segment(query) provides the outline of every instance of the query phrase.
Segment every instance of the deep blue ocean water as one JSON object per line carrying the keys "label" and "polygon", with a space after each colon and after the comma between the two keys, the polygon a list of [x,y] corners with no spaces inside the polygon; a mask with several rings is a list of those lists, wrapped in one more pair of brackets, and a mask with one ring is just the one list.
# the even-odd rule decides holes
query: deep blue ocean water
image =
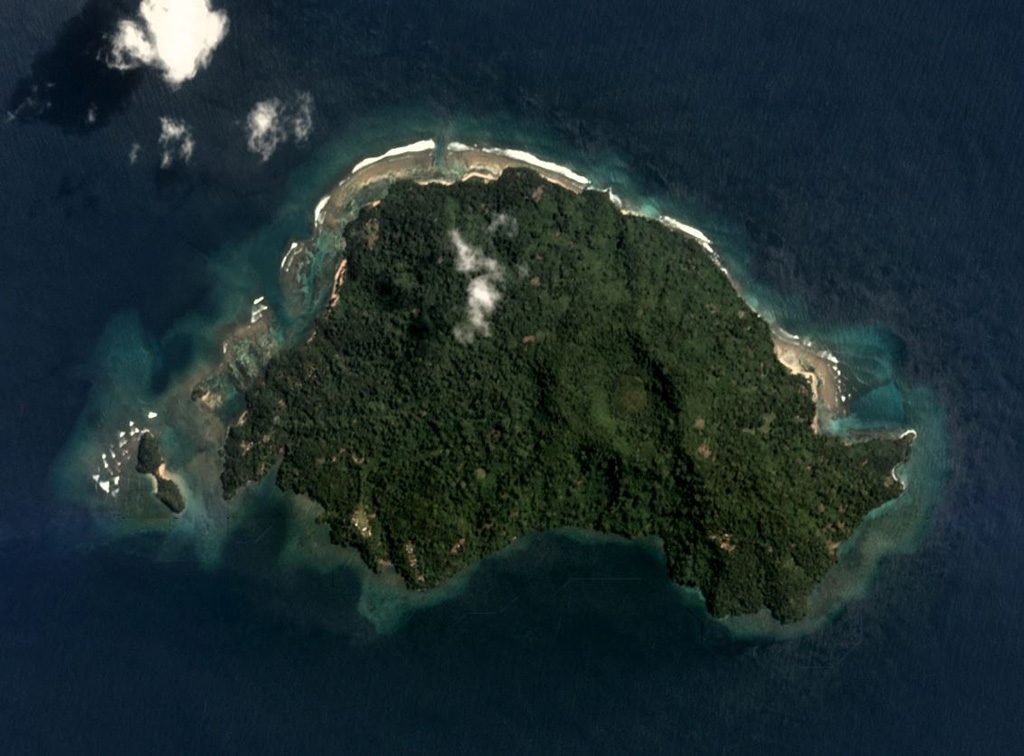
{"label": "deep blue ocean water", "polygon": [[[914,3],[907,0],[717,2],[363,2],[218,0],[232,24],[209,67],[175,90],[150,69],[115,78],[94,63],[97,34],[135,7],[129,0],[9,0],[0,23],[0,93],[13,110],[35,82],[52,104],[0,125],[0,481],[0,740],[4,752],[691,752],[1017,752],[1022,741],[1024,580],[1021,449],[1024,331],[1019,326],[1022,268],[1024,13],[1011,1]],[[482,564],[454,595],[414,612],[382,634],[359,610],[362,577],[356,568],[278,567],[295,524],[284,499],[266,485],[253,493],[252,519],[227,532],[211,556],[200,533],[118,533],[64,488],[61,469],[93,428],[122,421],[217,347],[205,324],[246,316],[251,297],[272,290],[286,240],[306,234],[315,200],[359,157],[437,135],[526,148],[588,171],[705,229],[761,305],[789,328],[827,341],[871,390],[858,399],[855,417],[924,420],[938,439],[924,469],[934,494],[912,552],[884,558],[866,593],[809,636],[773,642],[738,639],[667,583],[656,547],[549,534]],[[314,129],[307,144],[285,144],[264,164],[245,148],[244,117],[256,101],[302,91],[315,98]],[[184,118],[197,143],[190,164],[159,169],[159,117]]]}

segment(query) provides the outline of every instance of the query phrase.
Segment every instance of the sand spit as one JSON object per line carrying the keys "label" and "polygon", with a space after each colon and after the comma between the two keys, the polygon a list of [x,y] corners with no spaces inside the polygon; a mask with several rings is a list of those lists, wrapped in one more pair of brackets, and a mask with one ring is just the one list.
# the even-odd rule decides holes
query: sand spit
{"label": "sand spit", "polygon": [[410,149],[418,145],[426,145],[427,141],[388,151],[382,155],[371,159],[360,161],[348,176],[341,180],[331,192],[320,200],[314,214],[315,228],[319,230],[324,225],[336,225],[337,221],[331,219],[342,213],[352,201],[365,190],[376,184],[383,182],[388,183],[403,179],[417,179],[425,175],[436,173],[434,165],[434,144],[431,140],[429,148]]}
{"label": "sand spit", "polygon": [[381,155],[364,159],[358,162],[352,169],[353,174],[357,173],[367,167],[374,164],[387,159],[403,155],[422,152],[433,152],[436,148],[436,143],[432,140],[422,140],[403,146],[389,149]]}
{"label": "sand spit", "polygon": [[772,335],[775,354],[780,363],[793,374],[801,376],[808,381],[816,408],[816,412],[811,425],[816,434],[820,430],[822,410],[832,415],[841,414],[844,409],[839,370],[831,353],[819,350],[809,343],[778,328],[772,328]]}
{"label": "sand spit", "polygon": [[564,178],[578,187],[588,187],[591,183],[589,179],[567,167],[553,162],[544,160],[526,151],[513,149],[473,146],[457,142],[453,142],[446,147],[449,152],[457,155],[468,164],[472,162],[482,163],[492,166],[503,160],[509,161],[510,165],[531,167],[545,174],[550,174]]}
{"label": "sand spit", "polygon": [[579,192],[590,187],[591,183],[587,178],[567,167],[537,157],[526,151],[466,145],[456,142],[448,145],[446,153],[451,163],[461,164],[462,172],[460,179],[481,178],[485,180],[496,180],[506,168],[526,167],[531,168],[547,180],[575,192]]}

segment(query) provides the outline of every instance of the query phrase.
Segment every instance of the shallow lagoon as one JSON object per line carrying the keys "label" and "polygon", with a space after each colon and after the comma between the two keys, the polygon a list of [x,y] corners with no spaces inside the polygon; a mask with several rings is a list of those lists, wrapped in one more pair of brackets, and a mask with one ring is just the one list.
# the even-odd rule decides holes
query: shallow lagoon
{"label": "shallow lagoon", "polygon": [[[269,226],[257,230],[239,245],[221,249],[210,267],[218,274],[205,312],[190,314],[171,326],[160,341],[145,336],[138,320],[126,315],[112,322],[95,361],[103,376],[70,444],[53,471],[68,500],[91,501],[103,539],[112,545],[144,534],[161,536],[153,555],[192,559],[209,570],[232,569],[234,559],[250,550],[237,542],[276,544],[256,571],[270,576],[276,568],[291,576],[310,569],[324,576],[349,571],[361,587],[357,611],[380,632],[389,633],[404,625],[412,612],[458,598],[479,568],[471,568],[440,588],[426,592],[409,591],[393,576],[371,574],[352,551],[332,546],[316,520],[319,509],[314,503],[287,496],[272,486],[272,476],[228,503],[220,495],[218,446],[227,422],[241,409],[235,398],[213,416],[198,412],[190,396],[193,386],[214,370],[227,346],[217,346],[234,331],[262,318],[285,341],[305,337],[314,307],[324,296],[303,295],[304,307],[290,306],[281,287],[293,262],[294,241],[308,237],[322,214],[312,208],[312,199],[356,164],[359,169],[373,162],[355,154],[351,143],[329,145],[289,182],[293,193]],[[711,217],[714,252],[750,304],[771,323],[801,334],[825,354],[838,353],[848,415],[826,421],[825,432],[843,434],[865,430],[917,428],[918,434],[911,462],[899,475],[912,486],[900,498],[875,512],[842,548],[842,558],[817,591],[808,620],[783,628],[766,616],[733,618],[721,623],[740,637],[793,637],[818,628],[846,604],[870,591],[875,567],[888,554],[912,551],[925,533],[929,511],[941,497],[948,455],[943,412],[936,399],[923,389],[897,387],[899,342],[880,328],[829,329],[812,324],[799,297],[785,297],[758,284],[746,271],[746,250],[736,242],[743,234]],[[115,436],[110,426],[124,427],[142,412],[158,415],[144,422],[161,434],[170,466],[186,489],[190,507],[182,517],[171,517],[136,494],[113,500],[83,485],[82,471]],[[592,187],[610,190],[617,201],[650,217],[672,216],[704,230],[692,209],[672,207],[654,198],[639,196],[619,162],[585,163],[576,155],[569,164],[590,178]],[[524,136],[500,122],[485,129],[476,121],[468,134],[449,122],[446,137],[478,145],[477,133]],[[498,559],[526,559],[540,537],[529,538],[488,559],[479,569]],[[564,531],[559,536],[578,543],[626,541],[598,534]],[[536,151],[535,143],[553,149],[559,160],[571,150],[554,148],[550,139],[516,142],[511,147]],[[316,249],[329,247],[339,230],[322,228]],[[685,605],[703,605],[698,593],[678,587]],[[631,545],[664,560],[657,542]],[[372,144],[379,145],[382,134],[374,132]],[[389,121],[397,131],[398,118]]]}
{"label": "shallow lagoon", "polygon": [[[839,7],[805,2],[642,4],[626,15],[620,5],[561,3],[542,13],[532,4],[216,2],[231,15],[232,29],[207,71],[176,92],[149,76],[88,134],[40,123],[8,123],[2,142],[7,193],[0,215],[4,233],[3,441],[4,515],[0,528],[3,688],[0,706],[10,751],[67,750],[82,742],[115,749],[334,752],[471,751],[482,742],[495,752],[706,751],[816,752],[1012,750],[1020,741],[1022,587],[1019,441],[1022,411],[1021,259],[1020,26],[1016,4],[868,2]],[[195,362],[216,356],[221,338],[198,327],[247,318],[252,298],[271,290],[282,245],[308,232],[311,208],[344,168],[394,144],[435,136],[450,122],[472,124],[459,134],[488,143],[525,146],[599,179],[602,164],[629,196],[656,198],[669,213],[703,228],[729,255],[734,275],[748,273],[766,310],[848,360],[844,329],[869,324],[897,333],[879,351],[905,386],[930,386],[948,415],[949,451],[931,457],[948,474],[946,494],[912,554],[883,559],[870,590],[814,634],[773,644],[736,642],[666,585],[654,547],[577,543],[558,534],[538,538],[526,555],[485,562],[459,596],[405,616],[405,624],[383,636],[356,610],[362,587],[352,569],[282,571],[265,514],[225,539],[227,514],[192,523],[208,540],[157,533],[112,538],[83,507],[40,483],[85,408],[87,426],[116,425]],[[254,101],[303,88],[316,97],[314,137],[263,164],[245,150],[244,117]],[[0,51],[7,82],[17,81],[81,3],[12,0],[10,38]],[[136,326],[106,331],[156,358],[154,387],[111,382],[99,336],[115,314],[134,310]],[[161,174],[154,147],[161,115],[191,123],[198,143],[190,168]],[[266,246],[254,242],[257,230],[276,229]],[[135,167],[127,159],[134,142],[144,145]]]}

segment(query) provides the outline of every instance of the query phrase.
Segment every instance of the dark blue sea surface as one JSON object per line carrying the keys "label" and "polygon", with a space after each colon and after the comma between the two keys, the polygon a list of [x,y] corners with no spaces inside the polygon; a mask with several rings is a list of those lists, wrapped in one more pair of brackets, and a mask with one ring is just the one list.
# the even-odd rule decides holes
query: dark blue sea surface
{"label": "dark blue sea surface", "polygon": [[[214,0],[230,16],[230,32],[195,78],[172,88],[151,67],[115,75],[96,57],[112,24],[138,7],[130,0],[8,0],[0,25],[0,92],[11,115],[0,129],[0,739],[5,753],[103,752],[582,753],[610,752],[951,753],[1018,752],[1024,739],[1022,440],[1024,189],[1024,12],[1011,0],[916,3],[906,0],[630,2]],[[315,201],[360,158],[427,137],[519,147],[572,166],[637,202],[704,228],[758,310],[836,352],[857,393],[843,431],[889,422],[918,428],[920,450],[909,480],[914,506],[890,505],[843,555],[849,563],[887,552],[846,604],[814,632],[777,641],[741,636],[709,618],[698,599],[669,584],[657,544],[543,534],[487,561],[414,610],[372,582],[349,554],[329,564],[297,556],[305,520],[270,481],[247,493],[245,515],[232,522],[215,511],[150,528],[99,513],[75,464],[96,437],[142,413],[219,349],[220,324],[244,321],[256,295],[276,303],[277,264],[289,240],[308,235]],[[290,139],[265,162],[246,148],[246,115],[260,99],[293,102],[302,92],[313,96],[313,130],[306,141]],[[160,168],[160,117],[186,121],[196,142],[190,161]],[[169,434],[170,462],[193,441]]]}

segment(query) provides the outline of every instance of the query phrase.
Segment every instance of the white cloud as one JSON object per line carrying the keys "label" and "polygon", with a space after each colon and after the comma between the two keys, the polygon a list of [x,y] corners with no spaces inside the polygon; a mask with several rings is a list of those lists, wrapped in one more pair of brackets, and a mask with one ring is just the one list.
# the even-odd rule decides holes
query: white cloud
{"label": "white cloud", "polygon": [[281,113],[282,103],[276,98],[258,102],[250,112],[247,119],[248,139],[248,147],[251,151],[260,155],[264,161],[270,158],[280,142],[287,139],[287,133],[281,125]]}
{"label": "white cloud", "polygon": [[278,97],[258,102],[247,116],[248,146],[249,150],[261,156],[262,160],[268,160],[280,144],[294,137],[296,141],[302,142],[307,139],[312,130],[312,120],[313,98],[309,93],[301,92],[296,95],[294,103],[284,104]]}
{"label": "white cloud", "polygon": [[123,71],[147,64],[161,70],[165,79],[173,85],[178,85],[194,77],[200,69],[208,65],[214,50],[226,36],[228,29],[228,17],[225,11],[211,9],[210,0],[142,0],[137,19],[121,19],[111,40],[111,48],[107,57],[107,64]]}
{"label": "white cloud", "polygon": [[180,120],[167,117],[160,117],[161,133],[159,139],[159,143],[161,150],[161,168],[168,168],[178,159],[185,163],[189,161],[194,150],[195,142],[190,129],[186,123]]}
{"label": "white cloud", "polygon": [[292,117],[292,128],[293,134],[297,141],[301,142],[306,140],[312,131],[313,126],[312,121],[313,99],[311,94],[307,92],[299,92],[296,97],[295,111]]}
{"label": "white cloud", "polygon": [[493,234],[500,230],[510,238],[515,236],[518,230],[518,223],[517,219],[504,213],[494,215],[488,227],[488,233]]}
{"label": "white cloud", "polygon": [[467,287],[467,297],[466,320],[454,327],[454,335],[459,342],[465,344],[471,343],[476,336],[488,337],[491,333],[489,320],[501,298],[497,285],[502,279],[502,271],[499,263],[465,242],[458,231],[451,231],[450,237],[457,254],[456,267],[458,271],[467,274],[476,274],[470,281]]}

